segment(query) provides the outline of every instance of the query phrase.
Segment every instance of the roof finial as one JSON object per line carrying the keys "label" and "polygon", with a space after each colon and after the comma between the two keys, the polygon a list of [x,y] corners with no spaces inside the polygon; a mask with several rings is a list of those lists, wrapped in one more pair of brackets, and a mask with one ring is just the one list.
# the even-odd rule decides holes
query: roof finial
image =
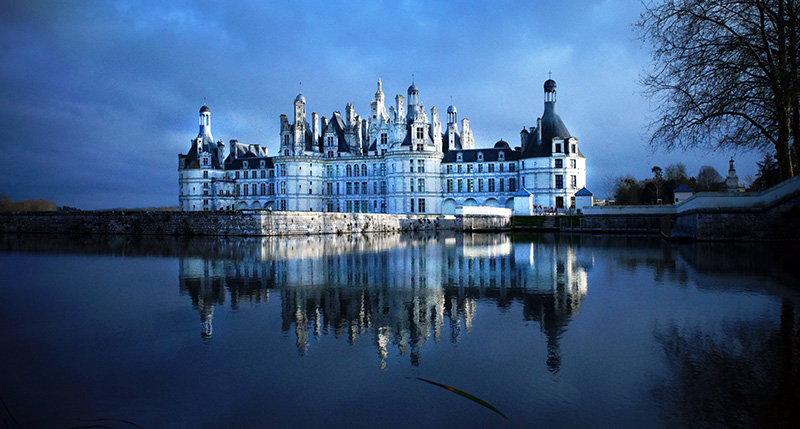
{"label": "roof finial", "polygon": [[300,80],[299,85],[300,93],[302,93],[302,83]]}
{"label": "roof finial", "polygon": [[550,71],[549,70],[548,75],[549,79],[552,79],[552,72]]}
{"label": "roof finial", "polygon": [[416,84],[415,83],[415,76],[412,72],[412,85]]}
{"label": "roof finial", "polygon": [[204,95],[204,104],[202,105],[206,105],[206,98]]}

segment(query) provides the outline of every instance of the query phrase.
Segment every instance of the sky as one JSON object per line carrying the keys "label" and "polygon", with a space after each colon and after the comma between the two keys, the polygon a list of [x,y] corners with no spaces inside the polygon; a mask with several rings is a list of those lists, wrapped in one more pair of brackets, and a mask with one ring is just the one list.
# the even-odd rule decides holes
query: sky
{"label": "sky", "polygon": [[453,102],[461,118],[469,118],[477,147],[491,147],[500,138],[518,146],[520,129],[533,126],[543,111],[543,83],[550,75],[557,81],[558,111],[587,158],[587,188],[603,198],[608,177],[631,175],[640,180],[652,176],[651,167],[683,162],[691,176],[707,164],[726,176],[730,157],[735,155],[739,178],[754,174],[762,154],[699,150],[666,152],[648,145],[648,126],[654,109],[638,82],[650,62],[649,49],[633,28],[642,7],[637,0],[511,1],[303,1],[72,1],[6,0],[0,18],[0,132],[0,191],[13,200],[48,199],[60,206],[94,209],[125,207],[178,206],[178,153],[186,153],[198,131],[198,109],[205,103],[211,108],[213,138],[267,146],[271,155],[278,153],[280,114],[291,114],[294,97],[301,91],[307,99],[307,112],[328,116],[353,102],[357,113],[366,116],[380,77],[388,100],[405,93],[413,78],[427,111],[436,105],[441,113]]}

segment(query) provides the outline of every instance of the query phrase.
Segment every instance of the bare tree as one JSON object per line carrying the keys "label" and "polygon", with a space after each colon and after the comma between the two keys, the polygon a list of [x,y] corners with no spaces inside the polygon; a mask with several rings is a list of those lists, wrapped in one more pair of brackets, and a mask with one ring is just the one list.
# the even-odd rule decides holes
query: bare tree
{"label": "bare tree", "polygon": [[652,186],[652,192],[655,202],[658,203],[662,196],[664,190],[664,186],[665,182],[663,176],[663,170],[658,166],[654,166],[651,170],[653,174],[653,179],[651,180]]}
{"label": "bare tree", "polygon": [[672,181],[676,184],[683,183],[688,180],[687,167],[682,163],[674,163],[667,166],[664,171],[664,178],[668,181]]}
{"label": "bare tree", "polygon": [[711,166],[702,166],[699,171],[696,178],[698,187],[703,191],[716,190],[716,185],[720,183],[723,179],[721,175]]}
{"label": "bare tree", "polygon": [[800,35],[799,0],[656,0],[646,4],[637,26],[644,40],[652,46],[653,59],[652,66],[641,79],[647,93],[658,107],[656,118],[651,123],[651,144],[669,149],[695,147],[770,150],[775,153],[782,179],[794,176],[796,155],[800,153],[800,80],[798,45]]}

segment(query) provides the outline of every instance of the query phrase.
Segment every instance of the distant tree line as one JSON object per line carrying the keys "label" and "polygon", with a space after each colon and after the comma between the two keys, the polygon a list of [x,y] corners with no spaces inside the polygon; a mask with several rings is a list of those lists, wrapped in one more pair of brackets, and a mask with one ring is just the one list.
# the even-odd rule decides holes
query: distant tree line
{"label": "distant tree line", "polygon": [[[671,204],[674,200],[674,190],[683,184],[687,185],[695,192],[713,192],[725,190],[724,177],[711,166],[701,166],[696,176],[688,176],[686,166],[681,163],[672,163],[664,169],[658,166],[652,167],[653,176],[642,180],[637,180],[630,175],[618,177],[607,178],[608,196],[613,196],[616,205],[665,204]],[[773,155],[765,155],[761,162],[757,162],[758,170],[757,176],[753,179],[745,178],[744,183],[748,190],[755,191],[764,190],[780,182],[780,176],[778,164]]]}
{"label": "distant tree line", "polygon": [[39,199],[19,201],[20,202],[14,202],[5,194],[0,194],[0,212],[31,212],[54,211],[58,211],[59,207],[52,201]]}

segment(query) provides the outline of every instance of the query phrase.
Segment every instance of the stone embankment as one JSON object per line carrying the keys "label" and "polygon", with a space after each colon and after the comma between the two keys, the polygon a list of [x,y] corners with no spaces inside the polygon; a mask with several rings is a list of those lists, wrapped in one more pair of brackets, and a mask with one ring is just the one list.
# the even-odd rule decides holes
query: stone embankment
{"label": "stone embankment", "polygon": [[266,211],[226,213],[221,212],[77,212],[61,213],[57,212],[0,214],[0,233],[100,234],[166,235],[201,236],[252,236],[295,235],[444,230],[463,231],[498,230],[508,229],[510,222],[510,216],[471,215],[467,216],[373,214],[361,213],[331,213]]}
{"label": "stone embankment", "polygon": [[717,192],[696,194],[677,205],[655,206],[622,206],[588,207],[583,210],[584,215],[581,226],[585,230],[603,232],[648,232],[659,233],[672,239],[706,241],[800,241],[800,177],[795,177],[762,192],[740,193]]}

